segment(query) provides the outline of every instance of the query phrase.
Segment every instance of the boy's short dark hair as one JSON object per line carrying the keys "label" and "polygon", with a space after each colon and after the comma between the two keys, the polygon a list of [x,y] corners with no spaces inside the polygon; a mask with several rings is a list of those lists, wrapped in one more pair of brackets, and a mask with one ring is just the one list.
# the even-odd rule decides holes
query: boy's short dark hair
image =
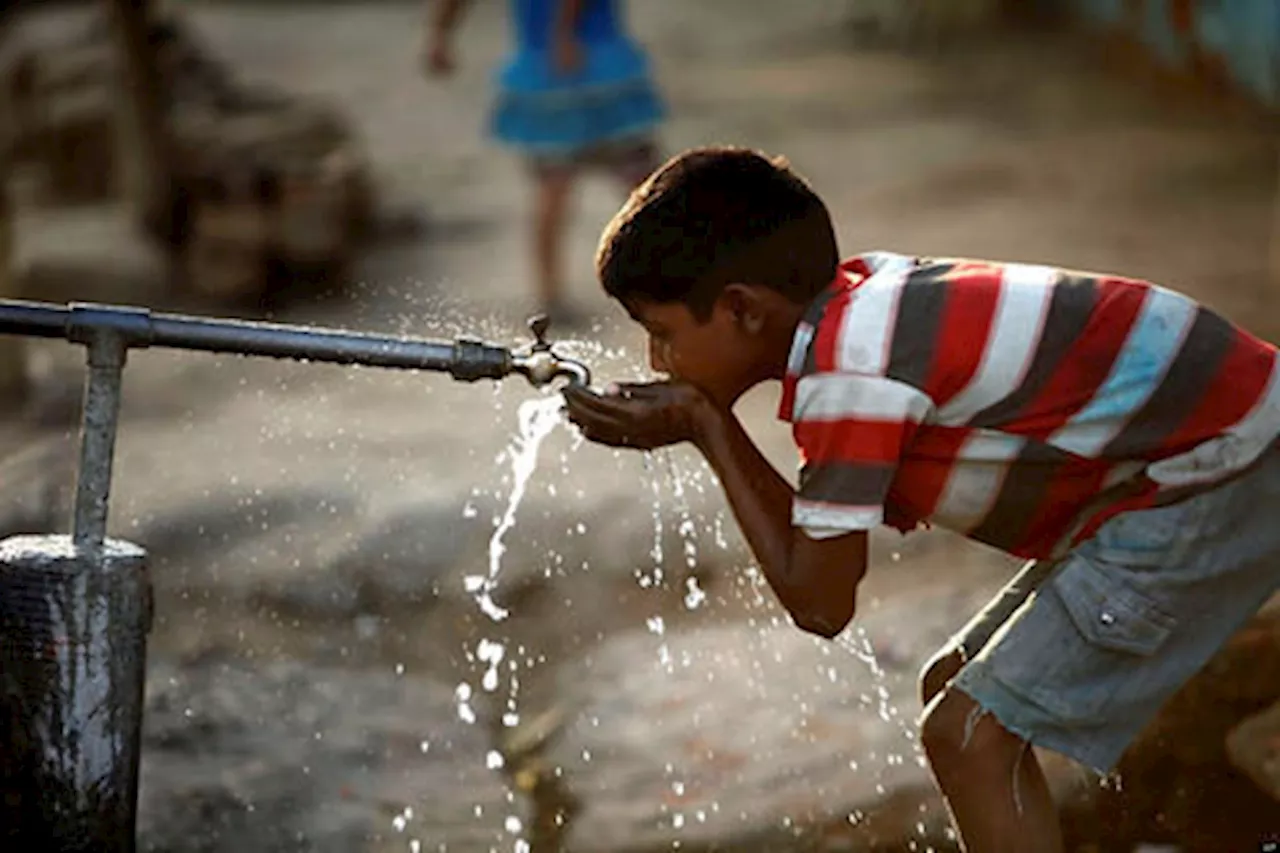
{"label": "boy's short dark hair", "polygon": [[724,287],[732,282],[765,286],[798,303],[807,303],[832,282],[840,259],[829,213],[822,200],[782,157],[771,158],[756,151],[733,147],[710,147],[690,150],[669,160],[638,187],[604,230],[596,256],[597,273],[606,292],[623,303],[639,300],[660,303],[683,302],[699,320],[704,320]]}

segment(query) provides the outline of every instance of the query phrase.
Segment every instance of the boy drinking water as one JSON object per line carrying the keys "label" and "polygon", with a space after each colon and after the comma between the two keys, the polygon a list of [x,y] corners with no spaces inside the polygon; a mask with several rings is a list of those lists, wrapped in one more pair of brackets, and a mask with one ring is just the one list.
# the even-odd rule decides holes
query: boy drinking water
{"label": "boy drinking water", "polygon": [[[1000,627],[945,649],[924,674],[923,747],[969,853],[1049,853],[1063,848],[1055,808],[1030,744],[1052,749],[1106,773],[1156,710],[1280,587],[1280,379],[1276,349],[1180,294],[1144,282],[1023,264],[917,258],[877,252],[842,261],[823,200],[781,160],[734,148],[689,151],[664,165],[636,190],[604,232],[596,261],[602,285],[648,333],[651,365],[669,380],[615,387],[600,395],[578,387],[565,390],[570,417],[593,442],[642,450],[693,442],[717,474],[736,517],[772,589],[800,628],[830,639],[855,615],[856,592],[868,566],[868,531],[884,522],[906,533],[930,521],[1011,553],[1040,561],[1001,600],[1021,602],[1029,587],[1040,586]],[[796,490],[769,465],[730,410],[744,392],[767,379],[782,381],[781,419],[791,422],[803,462]]]}

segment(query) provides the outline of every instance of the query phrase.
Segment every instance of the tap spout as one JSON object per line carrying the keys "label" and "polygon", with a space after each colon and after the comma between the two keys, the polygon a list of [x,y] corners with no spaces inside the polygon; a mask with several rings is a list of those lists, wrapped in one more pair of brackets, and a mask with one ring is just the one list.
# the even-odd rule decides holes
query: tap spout
{"label": "tap spout", "polygon": [[542,350],[514,356],[511,363],[512,372],[522,374],[534,387],[544,387],[559,378],[566,378],[570,384],[588,386],[592,377],[587,366],[576,360],[558,357],[549,350]]}
{"label": "tap spout", "polygon": [[546,338],[550,322],[546,315],[538,315],[531,318],[528,325],[535,339],[533,345],[526,350],[512,355],[511,370],[524,376],[534,387],[544,387],[559,378],[566,378],[570,384],[585,386],[590,384],[591,376],[589,368],[579,361],[558,356]]}

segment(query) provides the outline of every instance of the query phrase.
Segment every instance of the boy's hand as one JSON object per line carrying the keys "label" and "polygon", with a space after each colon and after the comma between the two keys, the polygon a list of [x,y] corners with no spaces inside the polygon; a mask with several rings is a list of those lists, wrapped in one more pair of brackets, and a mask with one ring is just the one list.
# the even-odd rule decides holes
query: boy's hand
{"label": "boy's hand", "polygon": [[612,386],[602,395],[577,386],[569,386],[564,391],[570,420],[580,428],[587,439],[607,446],[649,450],[689,441],[698,442],[715,414],[715,406],[700,390],[684,382],[661,382],[649,384],[627,384]]}

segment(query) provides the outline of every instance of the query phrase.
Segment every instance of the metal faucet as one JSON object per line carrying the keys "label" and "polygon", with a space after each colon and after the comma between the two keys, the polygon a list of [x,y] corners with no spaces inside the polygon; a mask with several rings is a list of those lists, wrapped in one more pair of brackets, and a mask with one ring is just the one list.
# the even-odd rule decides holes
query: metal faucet
{"label": "metal faucet", "polygon": [[589,386],[591,377],[589,369],[583,364],[575,360],[559,358],[546,338],[550,323],[548,315],[540,314],[529,319],[528,326],[535,339],[531,347],[513,356],[512,370],[524,376],[536,387],[547,385],[559,377],[566,377],[570,384]]}

